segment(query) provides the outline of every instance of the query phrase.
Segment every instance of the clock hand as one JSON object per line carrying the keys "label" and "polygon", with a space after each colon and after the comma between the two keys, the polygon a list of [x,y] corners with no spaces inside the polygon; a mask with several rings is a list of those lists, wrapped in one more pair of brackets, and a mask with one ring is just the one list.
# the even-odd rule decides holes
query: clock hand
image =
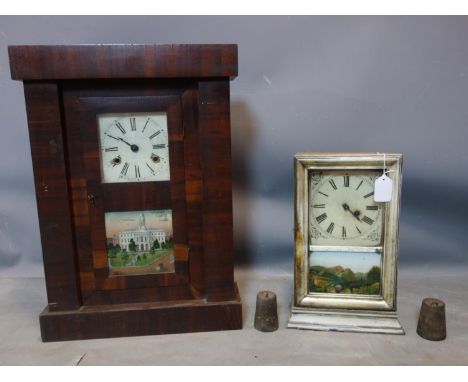
{"label": "clock hand", "polygon": [[112,136],[112,135],[105,133],[105,135],[112,138],[116,140],[121,140],[125,142],[126,143],[123,139],[116,137]]}
{"label": "clock hand", "polygon": [[137,152],[139,149],[137,145],[128,143],[128,142],[123,139],[124,138],[119,137],[115,137],[111,135],[107,134],[106,135],[114,139],[119,140],[125,143],[130,146],[130,147],[133,152]]}
{"label": "clock hand", "polygon": [[353,216],[354,217],[359,221],[360,221],[359,214],[360,216],[360,212],[359,210],[355,210],[354,213],[350,208],[345,202],[342,206],[343,207],[345,211],[349,211]]}

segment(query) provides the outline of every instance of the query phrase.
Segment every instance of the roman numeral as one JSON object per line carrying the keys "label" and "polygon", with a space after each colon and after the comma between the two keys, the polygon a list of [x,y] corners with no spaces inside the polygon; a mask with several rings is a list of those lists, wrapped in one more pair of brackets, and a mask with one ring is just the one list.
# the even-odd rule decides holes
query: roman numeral
{"label": "roman numeral", "polygon": [[334,229],[335,225],[333,222],[328,226],[327,231],[328,233],[332,234],[332,233]]}
{"label": "roman numeral", "polygon": [[136,131],[136,119],[133,117],[131,117],[130,120],[131,129],[132,131]]}
{"label": "roman numeral", "polygon": [[159,130],[157,131],[150,136],[149,138],[152,139],[161,133],[161,131]]}
{"label": "roman numeral", "polygon": [[328,197],[328,195],[320,191],[317,192],[319,193],[327,197]]}
{"label": "roman numeral", "polygon": [[378,206],[366,206],[366,210],[378,210]]}
{"label": "roman numeral", "polygon": [[330,179],[329,182],[333,189],[336,190],[337,188],[337,187],[334,181],[332,180],[334,179]]}
{"label": "roman numeral", "polygon": [[122,133],[123,134],[127,133],[126,132],[126,131],[120,123],[121,122],[117,122],[116,120],[115,124],[118,129],[119,127],[119,129]]}
{"label": "roman numeral", "polygon": [[372,225],[374,222],[375,221],[366,216],[365,215],[362,219],[362,221],[370,225]]}
{"label": "roman numeral", "polygon": [[155,174],[155,170],[146,162],[145,162],[150,171],[153,175]]}
{"label": "roman numeral", "polygon": [[328,214],[324,213],[322,214],[317,217],[316,218],[316,219],[319,224],[324,221],[327,217],[327,215]]}
{"label": "roman numeral", "polygon": [[349,187],[349,175],[344,175],[343,179],[344,181],[344,187]]}
{"label": "roman numeral", "polygon": [[140,178],[140,173],[139,166],[137,165],[135,165],[135,178]]}
{"label": "roman numeral", "polygon": [[359,189],[363,182],[363,180],[361,180],[361,181],[357,187],[356,190],[358,190]]}
{"label": "roman numeral", "polygon": [[111,147],[109,148],[105,148],[105,152],[118,151],[118,147]]}
{"label": "roman numeral", "polygon": [[344,227],[342,227],[342,238],[345,239],[346,237],[346,228]]}
{"label": "roman numeral", "polygon": [[361,234],[362,233],[359,228],[355,225],[355,227],[359,234]]}
{"label": "roman numeral", "polygon": [[149,117],[146,121],[146,122],[143,129],[142,128],[142,132],[144,132],[150,119]]}
{"label": "roman numeral", "polygon": [[364,195],[364,198],[367,198],[375,194],[373,193],[375,192],[371,192],[368,194]]}
{"label": "roman numeral", "polygon": [[122,175],[120,176],[126,176],[129,165],[127,162],[126,162],[123,167],[120,174]]}
{"label": "roman numeral", "polygon": [[325,208],[325,204],[315,204],[314,203],[313,208]]}
{"label": "roman numeral", "polygon": [[163,149],[167,146],[164,144],[155,144],[157,145],[153,145],[153,149]]}

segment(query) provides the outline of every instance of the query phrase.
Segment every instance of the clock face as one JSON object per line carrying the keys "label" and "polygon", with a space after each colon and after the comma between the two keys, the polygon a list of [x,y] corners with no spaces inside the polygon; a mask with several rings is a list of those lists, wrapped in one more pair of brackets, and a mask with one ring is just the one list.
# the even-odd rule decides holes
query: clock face
{"label": "clock face", "polygon": [[374,201],[374,181],[382,172],[328,171],[330,172],[310,172],[310,185],[309,217],[310,245],[341,246],[380,246],[382,238],[382,223],[383,219],[382,204]]}
{"label": "clock face", "polygon": [[102,183],[142,182],[149,181],[165,181],[170,180],[167,117],[166,113],[125,113],[121,114],[104,114],[98,115],[98,123],[100,142]]}

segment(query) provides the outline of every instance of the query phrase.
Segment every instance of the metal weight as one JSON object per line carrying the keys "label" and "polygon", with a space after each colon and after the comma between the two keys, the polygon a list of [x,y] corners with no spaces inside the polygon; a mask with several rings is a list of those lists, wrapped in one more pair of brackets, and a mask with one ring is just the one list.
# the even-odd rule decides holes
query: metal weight
{"label": "metal weight", "polygon": [[441,300],[434,298],[425,298],[422,302],[418,324],[417,333],[423,338],[433,341],[440,341],[446,339],[446,328],[445,307],[445,303]]}
{"label": "metal weight", "polygon": [[278,328],[277,299],[276,294],[270,291],[260,291],[257,295],[256,308],[254,326],[257,330],[264,332],[269,332],[276,331]]}

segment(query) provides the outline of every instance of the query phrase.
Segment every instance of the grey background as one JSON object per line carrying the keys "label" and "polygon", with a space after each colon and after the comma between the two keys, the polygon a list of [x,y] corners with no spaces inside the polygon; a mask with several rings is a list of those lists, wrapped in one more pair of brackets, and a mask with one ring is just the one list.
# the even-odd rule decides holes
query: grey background
{"label": "grey background", "polygon": [[233,138],[235,234],[238,264],[289,273],[292,269],[293,243],[293,178],[292,155],[299,151],[377,151],[400,152],[404,154],[404,169],[400,242],[400,262],[401,266],[438,267],[468,265],[467,242],[468,170],[468,17],[413,17],[4,17],[0,18],[0,276],[41,276],[43,271],[33,179],[22,84],[10,80],[7,50],[8,44],[153,43],[237,43],[239,47],[239,77],[231,83],[232,134]]}

